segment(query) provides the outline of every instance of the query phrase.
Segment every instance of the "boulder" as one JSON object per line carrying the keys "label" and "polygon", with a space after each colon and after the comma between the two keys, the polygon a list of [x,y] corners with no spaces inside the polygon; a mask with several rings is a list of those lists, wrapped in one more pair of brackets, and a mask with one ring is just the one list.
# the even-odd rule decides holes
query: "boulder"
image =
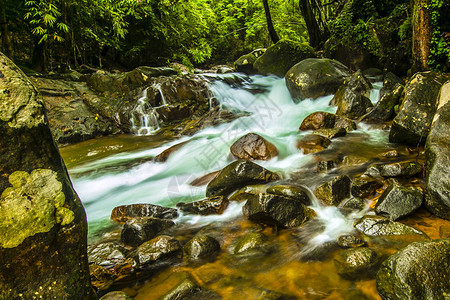
{"label": "boulder", "polygon": [[249,255],[266,254],[272,252],[273,250],[271,246],[268,241],[269,241],[268,237],[262,233],[257,232],[253,232],[238,238],[234,247],[233,252],[236,255]]}
{"label": "boulder", "polygon": [[338,108],[337,109],[336,114],[351,119],[355,120],[361,117],[366,114],[373,105],[369,98],[366,97],[349,89],[342,90],[338,90],[335,95],[334,100],[337,104]]}
{"label": "boulder", "polygon": [[305,205],[311,205],[311,200],[305,190],[300,187],[292,185],[276,185],[269,187],[266,192],[270,194],[278,195],[294,199],[298,201],[299,201]]}
{"label": "boulder", "polygon": [[396,253],[383,262],[376,276],[377,290],[380,295],[383,299],[408,299],[412,300],[433,299],[448,299],[450,283],[450,239],[442,239],[438,240],[433,240],[416,242],[409,245]]}
{"label": "boulder", "polygon": [[231,153],[238,159],[255,160],[268,160],[278,155],[278,151],[274,144],[269,142],[259,135],[253,133],[249,133],[242,137],[237,140],[230,148]]}
{"label": "boulder", "polygon": [[124,292],[120,291],[112,291],[114,292],[110,292],[101,297],[100,300],[133,300],[133,298],[128,295]]}
{"label": "boulder", "polygon": [[222,195],[227,196],[235,190],[247,185],[270,182],[271,181],[278,180],[280,177],[276,174],[252,162],[244,160],[239,160],[230,164],[220,171],[214,179],[207,185],[206,192],[206,196],[209,197]]}
{"label": "boulder", "polygon": [[364,234],[368,236],[384,236],[407,235],[421,235],[425,238],[427,238],[426,234],[421,231],[398,222],[393,221],[381,216],[370,216],[368,215],[355,222],[354,227]]}
{"label": "boulder", "polygon": [[318,135],[331,139],[345,136],[347,133],[346,129],[342,128],[333,128],[329,129],[320,129],[313,131],[313,134]]}
{"label": "boulder", "polygon": [[256,69],[258,73],[265,75],[273,74],[283,78],[289,69],[297,63],[307,58],[316,57],[315,52],[313,48],[307,44],[304,44],[288,40],[281,40],[268,48],[263,55],[256,60],[253,65],[254,69]]}
{"label": "boulder", "polygon": [[175,224],[173,221],[169,220],[150,217],[142,217],[140,218],[136,218],[130,219],[126,221],[121,232],[121,240],[124,244],[134,246],[138,246],[143,243],[155,237],[162,231],[173,226]]}
{"label": "boulder", "polygon": [[425,150],[426,160],[425,175],[425,205],[428,210],[439,217],[450,220],[450,197],[449,193],[450,187],[450,123],[450,82],[448,82],[442,87],[439,104],[439,108],[437,112],[426,143]]}
{"label": "boulder", "polygon": [[214,196],[216,197],[211,197],[189,203],[185,203],[181,202],[176,205],[178,209],[185,213],[192,214],[205,215],[218,214],[222,214],[228,206],[228,200],[222,196]]}
{"label": "boulder", "polygon": [[299,128],[300,131],[312,130],[331,129],[335,129],[344,128],[347,132],[356,129],[356,123],[350,119],[330,113],[326,112],[316,112],[307,116],[303,121]]}
{"label": "boulder", "polygon": [[404,89],[403,83],[400,78],[390,72],[386,74],[383,82],[383,86],[380,91],[380,97],[377,103],[373,109],[369,112],[360,118],[360,121],[371,123],[375,123],[389,121],[393,119],[395,112],[395,107],[400,103],[400,99]]}
{"label": "boulder", "polygon": [[265,224],[272,226],[277,226],[291,228],[297,227],[310,220],[314,215],[314,211],[306,206],[300,201],[278,195],[266,194],[261,193],[256,195],[252,194],[247,194],[247,201],[242,209],[244,215],[253,222]]}
{"label": "boulder", "polygon": [[370,277],[371,273],[375,276],[375,272],[373,272],[376,262],[377,255],[376,252],[366,247],[360,247],[343,251],[339,257],[335,261],[335,266],[336,264],[338,274],[347,278],[352,279],[361,279],[366,277]]}
{"label": "boulder", "polygon": [[317,198],[328,205],[332,205],[335,206],[339,205],[342,201],[350,196],[351,183],[352,183],[351,179],[347,175],[342,175],[336,177],[332,180],[323,184],[318,186],[314,192]]}
{"label": "boulder", "polygon": [[354,178],[352,185],[351,192],[353,196],[362,198],[366,198],[374,194],[375,194],[376,190],[382,187],[383,185],[382,183],[377,180],[370,177],[360,177],[355,179]]}
{"label": "boulder", "polygon": [[161,261],[175,256],[181,251],[181,246],[179,242],[174,238],[166,235],[162,235],[141,244],[137,249],[134,255],[135,260],[138,264],[138,269],[147,269],[151,268],[160,267],[163,265],[171,264],[167,260],[164,262]]}
{"label": "boulder", "polygon": [[346,78],[350,76],[348,68],[339,62],[331,59],[322,59],[310,58],[302,61],[292,67],[287,73],[285,77],[286,83],[290,93],[294,101],[300,101],[309,98],[316,99],[319,97],[334,94],[342,84]]}
{"label": "boulder", "polygon": [[302,150],[305,155],[307,154],[316,153],[321,151],[327,148],[331,143],[331,141],[327,138],[323,136],[314,134],[310,134],[303,136],[297,143],[297,148],[301,150]]}
{"label": "boulder", "polygon": [[208,259],[213,259],[217,256],[221,249],[219,242],[215,239],[207,235],[197,235],[190,240],[183,246],[183,250],[184,258],[188,260]]}
{"label": "boulder", "polygon": [[147,217],[152,217],[162,219],[174,219],[178,217],[178,213],[177,209],[164,207],[152,204],[133,204],[129,205],[123,205],[113,208],[110,219],[115,222],[120,223],[124,223],[129,220],[134,218]]}
{"label": "boulder", "polygon": [[410,177],[418,174],[422,172],[423,168],[422,164],[415,161],[403,161],[403,162],[381,165],[377,167],[379,171],[381,176],[386,177]]}
{"label": "boulder", "polygon": [[375,208],[375,212],[380,215],[384,216],[392,220],[396,220],[404,217],[411,214],[421,206],[423,201],[423,196],[422,192],[417,189],[412,187],[410,188],[404,187],[396,183],[392,183],[383,193],[377,201]]}
{"label": "boulder", "polygon": [[125,260],[125,250],[122,246],[115,242],[101,242],[101,243],[88,246],[88,256],[89,264],[94,264],[108,269],[112,267],[121,261]]}
{"label": "boulder", "polygon": [[[87,255],[87,230],[86,215],[80,200],[72,187],[66,168],[53,139],[49,127],[42,98],[30,81],[12,61],[0,53],[0,173],[0,262],[0,294],[3,299],[31,299],[41,297],[47,299],[95,299],[90,279]],[[47,274],[52,276],[41,276]]]}
{"label": "boulder", "polygon": [[424,72],[422,73],[416,73],[410,80],[405,87],[404,96],[398,115],[394,118],[389,135],[389,141],[395,143],[403,143],[408,145],[415,146],[419,144],[424,145],[428,135],[435,112],[436,112],[439,92],[442,85],[449,79],[449,75],[433,72]]}
{"label": "boulder", "polygon": [[256,49],[251,52],[240,57],[234,62],[234,66],[237,72],[242,72],[248,74],[254,74],[256,71],[253,66],[254,62],[262,55],[263,55],[266,50],[267,49],[261,48],[260,49]]}

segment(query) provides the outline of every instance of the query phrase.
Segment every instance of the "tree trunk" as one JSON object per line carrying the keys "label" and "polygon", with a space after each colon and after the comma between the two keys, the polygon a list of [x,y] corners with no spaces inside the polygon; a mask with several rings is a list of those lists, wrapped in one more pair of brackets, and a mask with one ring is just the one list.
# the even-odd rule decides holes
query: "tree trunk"
{"label": "tree trunk", "polygon": [[46,72],[46,66],[47,62],[45,50],[46,46],[46,42],[39,43],[39,38],[37,37],[36,36],[32,59],[32,63],[33,69],[34,69],[39,72]]}
{"label": "tree trunk", "polygon": [[1,29],[2,43],[3,53],[12,60],[13,60],[13,50],[11,41],[9,36],[8,25],[6,17],[6,4],[4,0],[0,0],[0,9],[1,7],[0,18]]}
{"label": "tree trunk", "polygon": [[279,40],[279,38],[276,32],[271,18],[270,9],[268,4],[268,0],[263,0],[263,4],[266,18],[269,35],[273,43],[277,43]]}
{"label": "tree trunk", "polygon": [[413,64],[412,69],[413,73],[429,70],[428,61],[430,53],[430,49],[432,33],[431,22],[431,15],[429,9],[425,7],[430,4],[430,0],[415,0],[413,8],[413,20],[412,24],[413,30],[413,39],[412,50]]}
{"label": "tree trunk", "polygon": [[317,48],[320,44],[322,40],[322,33],[318,24],[315,18],[310,1],[308,0],[299,0],[299,6],[303,17],[305,21],[309,37],[309,42],[312,47]]}

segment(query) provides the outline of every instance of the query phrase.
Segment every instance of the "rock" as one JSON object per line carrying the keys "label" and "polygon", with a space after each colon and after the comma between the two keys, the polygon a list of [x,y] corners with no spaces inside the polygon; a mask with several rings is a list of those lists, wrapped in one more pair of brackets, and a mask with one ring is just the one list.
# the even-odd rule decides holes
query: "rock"
{"label": "rock", "polygon": [[395,111],[395,106],[400,104],[400,99],[404,89],[403,83],[400,78],[390,72],[386,74],[383,82],[383,86],[380,91],[380,97],[377,103],[373,109],[369,112],[360,118],[360,121],[371,123],[375,123],[389,121],[394,117]]}
{"label": "rock", "polygon": [[230,148],[231,153],[238,159],[255,160],[268,160],[278,155],[278,151],[276,147],[271,143],[266,140],[262,137],[258,135],[253,133],[249,133],[242,137],[237,140]]}
{"label": "rock", "polygon": [[320,59],[310,58],[302,61],[292,67],[287,73],[285,77],[286,83],[292,98],[296,101],[300,101],[307,98],[317,99],[319,97],[334,94],[346,78],[350,76],[348,68],[337,61],[328,59]]}
{"label": "rock", "polygon": [[356,197],[365,198],[366,198],[375,194],[376,190],[382,187],[383,185],[382,183],[375,179],[371,178],[372,177],[364,178],[360,177],[353,180],[351,191],[352,195]]}
{"label": "rock", "polygon": [[439,240],[433,240],[416,242],[397,252],[382,263],[381,267],[376,276],[377,290],[383,299],[409,299],[413,300],[430,299],[446,299],[449,292],[450,282],[450,239],[443,239]]}
{"label": "rock", "polygon": [[333,99],[338,104],[338,108],[335,114],[356,120],[366,114],[373,105],[369,98],[365,97],[360,94],[348,89],[346,89],[343,91],[338,90],[335,95]]}
{"label": "rock", "polygon": [[373,81],[377,82],[378,81],[382,81],[383,79],[383,71],[377,68],[370,68],[366,69],[362,72],[365,77],[370,80]]}
{"label": "rock", "polygon": [[239,160],[230,164],[220,171],[218,175],[207,185],[206,196],[209,197],[221,195],[226,196],[235,190],[247,185],[270,182],[279,179],[278,175],[252,162],[243,160]]}
{"label": "rock", "polygon": [[381,176],[386,177],[410,177],[418,174],[422,172],[423,168],[422,164],[419,163],[415,161],[402,161],[404,162],[400,162],[391,164],[387,164],[379,166],[378,167]]}
{"label": "rock", "polygon": [[126,81],[130,84],[139,85],[143,85],[147,82],[148,78],[158,77],[162,76],[166,76],[177,75],[178,73],[174,68],[166,67],[158,67],[140,66],[129,72],[125,74]]}
{"label": "rock", "polygon": [[124,223],[129,220],[134,218],[147,217],[152,217],[162,219],[174,219],[178,217],[178,213],[177,209],[164,207],[152,204],[132,204],[130,205],[124,205],[116,207],[112,211],[110,219],[115,222],[120,223]]}
{"label": "rock", "polygon": [[319,161],[317,164],[317,172],[322,173],[327,173],[331,170],[336,167],[336,161],[332,160],[327,161],[323,160],[325,161]]}
{"label": "rock", "polygon": [[297,142],[297,148],[301,150],[302,150],[305,155],[307,154],[316,153],[321,151],[327,148],[331,143],[331,141],[327,138],[323,136],[313,134],[309,134],[304,136]]}
{"label": "rock", "polygon": [[207,185],[211,180],[215,178],[220,171],[214,171],[216,172],[212,172],[200,177],[195,179],[192,182],[188,183],[192,186],[200,186]]}
{"label": "rock", "polygon": [[237,72],[242,72],[248,74],[254,74],[256,71],[253,67],[254,62],[262,55],[263,55],[266,50],[267,49],[261,48],[260,49],[256,49],[251,52],[251,53],[244,55],[239,58],[234,62],[234,66]]}
{"label": "rock", "polygon": [[413,146],[425,144],[435,112],[436,112],[439,91],[443,83],[449,79],[448,75],[431,72],[425,72],[421,73],[416,73],[407,84],[405,88],[404,97],[398,114],[393,121],[389,136],[389,141],[395,143],[402,143]]}
{"label": "rock", "polygon": [[[370,97],[370,92],[372,88],[372,85],[362,72],[363,71],[359,70],[353,74],[348,78],[344,82],[339,88],[336,94],[345,92],[347,90],[368,98]],[[332,101],[331,100],[332,105],[339,106],[340,102],[338,97],[335,95]]]}
{"label": "rock", "polygon": [[450,226],[440,226],[439,231],[439,237],[442,238],[450,238]]}
{"label": "rock", "polygon": [[177,208],[179,208],[182,212],[192,214],[205,215],[218,214],[222,214],[228,206],[228,200],[222,196],[216,196],[214,197],[206,198],[202,200],[196,201],[189,203],[185,203],[181,202],[177,204]]}
{"label": "rock", "polygon": [[154,162],[166,162],[169,157],[175,152],[176,152],[182,148],[186,143],[187,145],[187,141],[185,142],[179,143],[172,146],[165,150],[161,153],[156,156],[154,160],[156,161]]}
{"label": "rock", "polygon": [[364,247],[360,247],[346,250],[342,252],[339,258],[334,261],[336,265],[338,274],[339,274],[347,278],[356,279],[360,279],[366,277],[370,277],[370,272],[374,268],[376,261],[377,256],[376,252],[368,248]]}
{"label": "rock", "polygon": [[334,128],[330,129],[320,129],[313,131],[313,134],[318,135],[331,139],[338,137],[342,137],[346,135],[347,133],[347,131],[343,128]]}
{"label": "rock", "polygon": [[392,220],[396,220],[411,214],[416,210],[422,205],[423,195],[418,189],[414,188],[406,188],[394,183],[387,188],[379,198],[375,207],[375,210],[377,214],[384,216]]}
{"label": "rock", "polygon": [[173,226],[175,223],[170,220],[148,217],[142,217],[140,218],[136,218],[130,219],[126,221],[123,228],[121,232],[121,242],[128,245],[134,246],[138,246],[143,243],[155,237],[162,231]]}
{"label": "rock", "polygon": [[448,82],[442,87],[439,104],[439,108],[437,112],[426,143],[425,150],[426,161],[425,172],[425,205],[428,210],[439,217],[450,220],[450,196],[448,191],[450,190],[450,136],[450,82]]}
{"label": "rock", "polygon": [[101,297],[100,300],[133,300],[133,298],[129,296],[124,292],[120,291],[112,291],[114,292],[110,292]]}
{"label": "rock", "polygon": [[170,264],[170,262],[161,263],[161,259],[162,260],[175,256],[179,253],[181,249],[181,244],[174,238],[166,235],[162,235],[141,244],[136,250],[135,255],[135,259],[138,264],[139,269],[146,269],[150,268],[154,264],[158,263],[158,266]]}
{"label": "rock", "polygon": [[197,282],[190,276],[186,276],[188,277],[181,281],[178,285],[173,288],[166,294],[160,298],[158,299],[161,300],[177,300],[186,299],[191,296],[194,295],[200,291],[201,289]]}
{"label": "rock", "polygon": [[258,195],[248,194],[248,199],[242,209],[244,215],[253,222],[266,224],[272,226],[277,226],[291,228],[297,227],[311,219],[314,215],[314,211],[303,204],[300,201],[277,195],[259,193]]}
{"label": "rock", "polygon": [[220,251],[220,246],[219,242],[215,239],[209,236],[205,235],[197,235],[186,243],[183,247],[183,251],[184,257],[188,260],[208,259],[212,259],[216,257]]}
{"label": "rock", "polygon": [[258,73],[265,75],[273,74],[281,77],[285,76],[286,72],[299,61],[316,56],[313,48],[307,44],[304,44],[288,40],[281,40],[268,48],[263,55],[256,60],[253,65],[254,69],[256,69]]}
{"label": "rock", "polygon": [[115,242],[105,242],[97,244],[88,246],[88,254],[89,264],[94,264],[108,269],[112,267],[119,262],[125,260],[124,248],[119,245]]}
{"label": "rock", "polygon": [[361,211],[367,207],[366,201],[363,199],[355,197],[349,199],[342,204],[342,208],[345,209]]}
{"label": "rock", "polygon": [[304,131],[308,130],[335,129],[344,128],[347,132],[356,129],[356,123],[350,119],[335,115],[331,113],[325,112],[316,112],[309,115],[305,118],[300,126],[299,130]]}
{"label": "rock", "polygon": [[331,205],[335,206],[339,205],[342,201],[350,196],[351,183],[352,183],[351,179],[347,175],[342,175],[336,177],[332,180],[317,187],[314,193],[318,199],[327,204],[327,205]]}
{"label": "rock", "polygon": [[276,185],[269,187],[266,192],[270,194],[278,195],[294,199],[301,202],[302,204],[307,205],[311,205],[311,200],[305,190],[300,187],[291,185]]}
{"label": "rock", "polygon": [[382,236],[405,235],[422,235],[426,237],[425,233],[414,228],[408,226],[401,223],[392,221],[384,217],[378,216],[371,216],[367,215],[362,218],[355,223],[354,226],[358,230],[368,236]]}
{"label": "rock", "polygon": [[266,254],[272,252],[273,250],[271,246],[268,242],[268,237],[262,233],[256,232],[246,234],[246,235],[238,238],[235,245],[233,252],[236,255],[247,255],[262,254]]}
{"label": "rock", "polygon": [[[30,81],[13,62],[0,53],[0,131],[0,166],[1,171],[0,182],[0,267],[0,294],[3,299],[30,299],[37,298],[76,299],[80,298],[95,299],[93,290],[91,286],[87,256],[87,231],[86,216],[81,202],[72,187],[66,168],[53,139],[48,124],[42,99]],[[36,274],[51,274],[51,276],[37,276]]]}
{"label": "rock", "polygon": [[358,236],[357,235],[349,234],[347,235],[343,235],[338,238],[338,245],[343,248],[353,248],[362,247],[366,245],[365,241]]}

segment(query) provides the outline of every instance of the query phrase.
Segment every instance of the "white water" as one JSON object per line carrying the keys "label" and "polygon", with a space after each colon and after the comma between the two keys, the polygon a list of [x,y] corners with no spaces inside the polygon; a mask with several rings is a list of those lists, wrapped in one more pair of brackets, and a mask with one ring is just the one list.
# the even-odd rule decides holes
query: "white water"
{"label": "white water", "polygon": [[130,120],[132,127],[132,131],[137,135],[150,135],[154,133],[159,130],[159,124],[157,116],[155,111],[147,101],[147,94],[148,92],[146,87],[142,93],[141,97],[138,99],[138,103],[135,109],[131,115]]}
{"label": "white water", "polygon": [[[316,111],[335,112],[336,108],[327,105],[333,96],[324,97],[314,101],[306,100],[296,104],[292,100],[283,79],[275,77],[252,76],[240,78],[246,84],[241,88],[233,88],[221,81],[211,82],[211,87],[220,104],[230,110],[249,113],[249,115],[219,126],[207,128],[190,137],[185,137],[167,144],[161,147],[133,153],[120,153],[70,170],[74,186],[85,206],[89,222],[92,226],[108,219],[113,208],[119,205],[138,203],[149,203],[174,207],[179,201],[188,202],[205,198],[205,187],[194,187],[188,184],[193,180],[210,172],[219,170],[229,163],[229,148],[235,140],[248,133],[253,132],[259,134],[274,144],[279,150],[279,155],[271,160],[258,162],[262,166],[282,174],[285,178],[289,178],[292,172],[314,162],[314,155],[303,155],[296,147],[296,142],[303,133],[298,132],[298,127],[306,116]],[[341,234],[352,230],[352,220],[346,218],[334,207],[322,207],[316,202],[313,207],[316,211],[318,216],[326,224],[324,232],[316,237],[314,242],[318,243],[335,238]],[[232,203],[223,215],[203,217],[188,215],[181,216],[177,221],[193,224],[225,221],[242,216],[241,210],[243,203]],[[181,149],[173,153],[165,163],[148,162],[126,169],[113,167],[125,162],[154,157],[171,146],[185,141],[189,141]],[[368,126],[363,126],[357,131],[368,135],[367,143],[388,143],[381,131],[371,130]],[[238,76],[235,74],[226,74],[219,77]],[[256,89],[260,91],[257,95],[249,92]]]}

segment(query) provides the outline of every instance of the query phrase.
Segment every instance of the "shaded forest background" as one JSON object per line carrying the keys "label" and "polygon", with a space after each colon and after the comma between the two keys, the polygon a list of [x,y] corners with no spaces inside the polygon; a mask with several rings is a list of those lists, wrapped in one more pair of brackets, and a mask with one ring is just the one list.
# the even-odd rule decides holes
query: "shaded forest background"
{"label": "shaded forest background", "polygon": [[[449,71],[450,43],[450,0],[420,0],[412,1],[390,0],[385,1],[373,0],[173,0],[48,0],[34,1],[0,0],[1,46],[0,50],[20,65],[42,72],[67,70],[83,65],[105,68],[129,69],[141,65],[165,65],[176,62],[191,67],[203,67],[214,64],[231,63],[241,55],[249,52],[256,48],[268,47],[278,39],[288,39],[313,46],[319,55],[337,59],[353,68],[377,67],[396,71],[400,75],[406,74],[412,67],[416,70],[433,69]],[[425,52],[422,44],[414,42],[425,40]]]}

